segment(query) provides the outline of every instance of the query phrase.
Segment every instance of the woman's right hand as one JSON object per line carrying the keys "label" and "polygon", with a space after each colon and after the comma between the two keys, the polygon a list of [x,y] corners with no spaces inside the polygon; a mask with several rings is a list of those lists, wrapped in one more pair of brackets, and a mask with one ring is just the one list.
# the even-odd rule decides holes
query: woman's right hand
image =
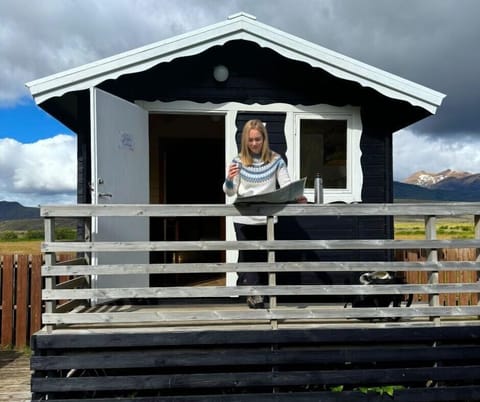
{"label": "woman's right hand", "polygon": [[234,163],[230,164],[228,171],[227,179],[231,181],[233,180],[233,178],[239,174],[240,168],[238,163]]}

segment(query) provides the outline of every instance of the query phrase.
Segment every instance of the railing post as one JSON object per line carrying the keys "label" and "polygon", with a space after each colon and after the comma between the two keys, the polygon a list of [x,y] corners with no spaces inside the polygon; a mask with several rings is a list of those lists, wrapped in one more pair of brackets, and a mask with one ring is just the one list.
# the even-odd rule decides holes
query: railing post
{"label": "railing post", "polygon": [[[275,241],[274,228],[274,216],[267,216],[267,241]],[[276,272],[268,272],[268,286],[276,286]],[[275,250],[268,250],[268,263],[271,264],[275,263]],[[277,297],[270,295],[269,300],[270,308],[275,308],[277,305]],[[270,320],[270,324],[272,329],[278,329],[278,320]],[[272,344],[271,347],[272,352],[278,349],[278,344]],[[278,372],[278,367],[272,365],[272,372]],[[272,391],[276,394],[279,390],[278,387],[273,387]]]}
{"label": "railing post", "polygon": [[[274,216],[267,216],[267,241],[275,241],[274,228]],[[276,272],[268,272],[268,286],[276,286]],[[275,250],[268,250],[268,263],[275,263]],[[275,308],[277,304],[277,296],[269,296],[269,302],[270,308]],[[278,324],[276,320],[272,320],[271,325],[274,329],[278,328]]]}
{"label": "railing post", "polygon": [[[46,217],[44,222],[45,242],[51,242],[55,241],[54,218]],[[54,252],[45,252],[45,265],[52,266],[56,263],[56,257]],[[55,277],[49,276],[45,278],[45,290],[53,290],[56,284]],[[56,308],[56,304],[54,300],[47,300],[45,303],[45,313],[53,313]],[[46,325],[47,334],[53,331],[54,327],[53,325]]]}
{"label": "railing post", "polygon": [[[85,219],[84,220],[84,237],[83,241],[87,242],[91,242],[92,240],[92,220],[91,218],[87,218]],[[85,252],[83,255],[87,264],[90,265],[92,262],[91,253],[89,253]],[[92,277],[90,274],[88,277],[88,282],[90,289],[92,286]],[[91,301],[89,304],[91,305]]]}
{"label": "railing post", "polygon": [[[436,216],[425,216],[425,236],[426,240],[436,240],[437,237],[436,232]],[[438,249],[428,249],[427,252],[427,260],[431,262],[438,262]],[[440,298],[438,293],[436,294],[429,294],[429,305],[433,307],[440,307]],[[437,270],[435,271],[431,271],[429,276],[428,283],[433,284],[439,284],[439,271]],[[441,321],[439,317],[434,317],[430,316],[430,319],[437,323],[437,322]]]}

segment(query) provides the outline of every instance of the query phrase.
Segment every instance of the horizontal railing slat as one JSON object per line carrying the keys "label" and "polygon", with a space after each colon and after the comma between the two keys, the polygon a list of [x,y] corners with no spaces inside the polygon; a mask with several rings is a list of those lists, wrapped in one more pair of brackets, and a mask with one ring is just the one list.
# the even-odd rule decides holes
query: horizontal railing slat
{"label": "horizontal railing slat", "polygon": [[451,248],[480,248],[480,239],[446,240],[391,240],[375,239],[373,240],[303,240],[243,241],[151,241],[115,242],[43,242],[41,248],[43,252],[60,252],[64,251],[83,252],[134,252],[157,251],[210,251],[233,250],[338,250],[353,249],[357,250],[402,249],[410,249],[423,248],[428,249]]}
{"label": "horizontal railing slat", "polygon": [[315,285],[239,286],[232,287],[220,286],[176,287],[125,288],[78,289],[70,290],[61,289],[55,290],[44,290],[42,294],[43,300],[65,299],[63,298],[77,299],[104,298],[213,298],[259,294],[264,295],[289,295],[293,296],[304,295],[363,295],[386,294],[398,294],[423,293],[427,294],[469,292],[480,292],[480,283],[462,284],[438,284],[378,285]]}
{"label": "horizontal railing slat", "polygon": [[391,215],[410,216],[425,216],[434,215],[438,216],[475,215],[480,212],[480,203],[444,202],[446,203],[412,203],[390,204],[379,203],[339,204],[245,204],[234,205],[214,204],[177,204],[173,205],[163,204],[106,204],[98,205],[80,204],[72,206],[66,205],[44,206],[40,208],[41,217],[82,217],[105,216],[139,216],[188,217],[253,215],[276,216],[387,216]]}
{"label": "horizontal railing slat", "polygon": [[480,315],[480,306],[457,307],[451,307],[370,308],[287,308],[244,310],[226,310],[204,309],[186,311],[177,309],[170,310],[158,310],[135,312],[111,312],[80,314],[60,314],[50,313],[44,314],[44,324],[89,324],[116,323],[140,323],[151,322],[159,325],[171,322],[192,322],[204,321],[221,323],[227,321],[292,320],[356,319],[385,319],[394,317],[403,318],[412,318],[434,316],[459,317],[474,316]]}
{"label": "horizontal railing slat", "polygon": [[343,272],[356,271],[360,272],[371,271],[389,271],[393,272],[414,271],[480,271],[480,262],[465,261],[419,262],[377,261],[360,262],[352,261],[334,261],[330,262],[320,261],[307,262],[296,262],[254,263],[183,263],[161,264],[129,264],[107,265],[68,265],[42,266],[42,276],[85,275],[113,275],[136,274],[183,273],[215,273],[238,272]]}

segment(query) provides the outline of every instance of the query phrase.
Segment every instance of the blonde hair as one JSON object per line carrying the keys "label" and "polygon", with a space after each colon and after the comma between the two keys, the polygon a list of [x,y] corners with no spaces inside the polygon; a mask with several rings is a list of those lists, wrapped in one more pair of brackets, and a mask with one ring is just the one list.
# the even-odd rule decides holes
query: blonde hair
{"label": "blonde hair", "polygon": [[253,119],[246,122],[242,130],[241,143],[240,158],[243,165],[248,166],[252,165],[253,159],[250,151],[248,145],[249,134],[252,129],[256,129],[262,134],[263,140],[262,148],[260,157],[263,162],[268,163],[273,159],[273,150],[272,152],[269,145],[268,134],[267,129],[261,120],[257,119]]}

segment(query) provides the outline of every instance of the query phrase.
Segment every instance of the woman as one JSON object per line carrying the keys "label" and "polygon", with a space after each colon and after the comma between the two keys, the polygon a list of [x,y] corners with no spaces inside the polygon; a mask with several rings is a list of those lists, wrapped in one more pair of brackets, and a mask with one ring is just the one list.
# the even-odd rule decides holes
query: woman
{"label": "woman", "polygon": [[[240,197],[252,196],[275,191],[277,187],[277,182],[280,187],[288,185],[291,181],[285,162],[279,154],[271,150],[269,146],[268,135],[266,128],[262,121],[255,119],[246,122],[243,128],[241,140],[241,148],[240,152],[227,167],[227,173],[223,188],[224,192],[229,196],[236,195]],[[250,240],[266,240],[266,216],[238,216],[233,219],[237,241]],[[261,285],[267,283],[267,273],[260,274],[253,272],[243,272],[238,275],[237,285]],[[267,262],[267,250],[240,250],[238,262]],[[260,296],[248,296],[247,305],[251,308],[264,308],[264,298]],[[306,198],[302,196],[297,201],[306,203]]]}

